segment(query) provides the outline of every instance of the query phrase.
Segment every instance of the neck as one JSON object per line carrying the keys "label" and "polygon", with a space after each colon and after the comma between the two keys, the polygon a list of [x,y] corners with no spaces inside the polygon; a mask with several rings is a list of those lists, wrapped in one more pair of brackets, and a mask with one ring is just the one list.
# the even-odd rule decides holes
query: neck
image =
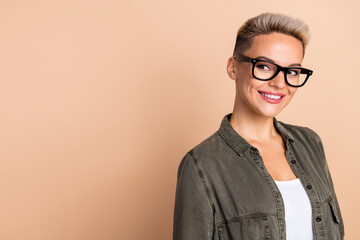
{"label": "neck", "polygon": [[248,112],[243,108],[238,107],[235,105],[232,115],[230,119],[230,123],[236,132],[242,137],[250,143],[257,142],[264,142],[271,141],[274,137],[278,136],[277,130],[275,128],[273,124],[273,117],[268,117],[259,115],[254,113]]}

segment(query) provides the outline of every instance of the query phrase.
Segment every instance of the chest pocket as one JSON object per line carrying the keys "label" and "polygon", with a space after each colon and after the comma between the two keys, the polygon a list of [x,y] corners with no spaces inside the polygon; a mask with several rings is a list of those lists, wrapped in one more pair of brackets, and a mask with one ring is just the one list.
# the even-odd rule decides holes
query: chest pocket
{"label": "chest pocket", "polygon": [[227,221],[223,223],[218,224],[218,232],[220,240],[262,240],[271,239],[271,235],[268,223],[267,216],[256,216],[254,217],[248,217],[232,219]]}

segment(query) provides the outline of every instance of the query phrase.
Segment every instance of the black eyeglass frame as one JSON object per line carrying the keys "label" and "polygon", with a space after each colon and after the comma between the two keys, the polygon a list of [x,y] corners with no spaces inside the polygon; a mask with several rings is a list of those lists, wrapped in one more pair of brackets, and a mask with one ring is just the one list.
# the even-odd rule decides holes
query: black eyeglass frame
{"label": "black eyeglass frame", "polygon": [[[252,73],[253,77],[261,81],[268,81],[276,77],[280,71],[284,71],[284,76],[285,82],[289,85],[293,87],[301,87],[306,83],[308,79],[313,73],[313,71],[309,69],[298,67],[283,67],[270,61],[262,59],[252,58],[242,55],[235,55],[233,58],[239,62],[251,62],[253,66],[252,67]],[[256,77],[254,73],[255,67],[255,66],[257,62],[266,62],[274,65],[278,68],[277,69],[273,76],[267,79],[263,79]],[[300,85],[293,85],[289,83],[286,76],[287,71],[292,69],[300,69],[300,73],[304,73],[307,74],[306,78],[302,84]]]}

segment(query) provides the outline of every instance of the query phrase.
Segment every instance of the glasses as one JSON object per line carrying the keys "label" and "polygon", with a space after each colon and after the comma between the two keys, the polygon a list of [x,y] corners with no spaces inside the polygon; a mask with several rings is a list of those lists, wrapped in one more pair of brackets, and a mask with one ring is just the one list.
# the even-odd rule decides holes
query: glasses
{"label": "glasses", "polygon": [[243,55],[237,55],[233,57],[239,62],[251,62],[253,65],[252,69],[252,73],[253,77],[259,80],[264,81],[268,81],[276,77],[280,71],[283,71],[284,73],[285,82],[289,85],[293,87],[302,87],[306,82],[313,72],[312,70],[307,69],[299,67],[283,67],[272,62],[267,60],[250,58]]}

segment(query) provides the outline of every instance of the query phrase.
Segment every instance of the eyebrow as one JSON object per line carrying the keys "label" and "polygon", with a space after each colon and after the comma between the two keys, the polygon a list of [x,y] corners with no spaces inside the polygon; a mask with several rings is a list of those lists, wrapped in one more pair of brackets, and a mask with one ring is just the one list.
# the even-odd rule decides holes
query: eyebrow
{"label": "eyebrow", "polygon": [[[275,61],[267,57],[263,56],[258,56],[257,59],[261,59],[269,61],[273,63],[275,63]],[[301,67],[301,64],[297,63],[292,63],[294,64],[291,64],[287,67]]]}

